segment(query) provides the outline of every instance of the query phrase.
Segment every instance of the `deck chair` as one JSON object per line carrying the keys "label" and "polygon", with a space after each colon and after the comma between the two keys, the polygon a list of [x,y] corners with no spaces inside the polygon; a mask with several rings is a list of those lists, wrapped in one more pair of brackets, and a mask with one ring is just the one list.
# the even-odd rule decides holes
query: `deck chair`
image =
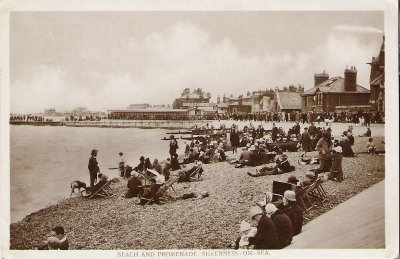
{"label": "deck chair", "polygon": [[300,203],[304,209],[308,212],[314,205],[318,203],[322,205],[323,205],[323,203],[326,199],[327,198],[327,194],[322,185],[320,181],[317,181],[307,187],[303,190],[301,192],[298,197],[299,197]]}
{"label": "deck chair", "polygon": [[199,167],[190,174],[190,181],[198,181],[203,178],[201,178],[201,174],[200,172],[202,169],[202,165],[199,166]]}
{"label": "deck chair", "polygon": [[293,190],[294,188],[292,184],[290,183],[275,181],[273,181],[272,194],[273,192],[272,202],[278,201],[278,200],[283,198],[284,192],[288,190]]}
{"label": "deck chair", "polygon": [[[170,190],[171,188],[177,197],[177,194],[174,188],[173,189],[173,184],[175,184],[179,178],[180,177],[174,177],[176,178],[171,178],[165,183],[161,185],[157,192],[155,196],[159,198],[162,198],[167,201],[170,200],[175,200],[175,198],[171,196],[168,192],[169,188]],[[149,204],[150,202],[154,201],[154,197],[148,198],[142,196],[142,197],[139,198],[142,199],[146,201],[145,205]]]}
{"label": "deck chair", "polygon": [[89,199],[91,199],[98,196],[103,197],[112,197],[116,195],[109,192],[111,189],[110,184],[111,186],[111,180],[109,180],[103,185],[95,192],[91,194],[90,193]]}

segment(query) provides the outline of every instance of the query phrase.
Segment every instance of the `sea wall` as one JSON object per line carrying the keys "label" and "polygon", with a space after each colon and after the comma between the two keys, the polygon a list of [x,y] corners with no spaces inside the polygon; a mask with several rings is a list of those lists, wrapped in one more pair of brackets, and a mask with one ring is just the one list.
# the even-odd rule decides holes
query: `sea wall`
{"label": "sea wall", "polygon": [[173,121],[165,120],[140,120],[142,121],[136,120],[112,120],[110,121],[82,121],[64,122],[65,125],[71,127],[101,127],[106,128],[104,127],[119,128],[146,128],[153,129],[151,128],[170,129],[187,129],[192,128],[196,126],[202,126],[210,121],[186,120]]}
{"label": "sea wall", "polygon": [[201,126],[211,122],[212,121],[200,120],[178,120],[174,121],[164,120],[140,120],[103,120],[101,121],[66,121],[40,122],[32,121],[34,122],[18,121],[10,121],[10,125],[22,125],[45,126],[57,126],[80,127],[90,127],[113,128],[143,128],[154,129],[158,128],[163,129],[187,129],[192,128],[196,126]]}

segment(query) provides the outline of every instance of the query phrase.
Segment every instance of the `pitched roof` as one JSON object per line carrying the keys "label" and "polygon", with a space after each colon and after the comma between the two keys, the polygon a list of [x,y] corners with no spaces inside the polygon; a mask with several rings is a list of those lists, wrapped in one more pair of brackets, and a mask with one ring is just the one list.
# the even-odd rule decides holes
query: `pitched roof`
{"label": "pitched roof", "polygon": [[301,110],[301,97],[299,93],[293,92],[282,92],[276,91],[277,100],[278,104],[279,105],[281,110],[294,109],[292,110],[296,109]]}
{"label": "pitched roof", "polygon": [[356,91],[345,91],[344,86],[344,78],[340,77],[334,77],[320,83],[320,84],[308,90],[302,94],[300,95],[302,96],[313,95],[317,92],[330,93],[369,93],[369,90],[359,85],[356,85]]}

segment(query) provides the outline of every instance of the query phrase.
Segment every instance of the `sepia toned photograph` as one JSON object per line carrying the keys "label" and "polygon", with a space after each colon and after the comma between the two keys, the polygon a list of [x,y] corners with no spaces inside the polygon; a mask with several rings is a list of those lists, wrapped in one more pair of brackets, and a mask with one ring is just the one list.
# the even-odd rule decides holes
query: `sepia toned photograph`
{"label": "sepia toned photograph", "polygon": [[9,113],[6,119],[9,129],[9,151],[9,246],[4,249],[15,250],[117,250],[113,257],[142,257],[134,251],[159,251],[148,257],[231,256],[267,256],[276,251],[299,249],[386,249],[388,242],[385,193],[399,190],[387,188],[386,153],[392,152],[385,145],[393,140],[385,138],[385,126],[393,112],[386,101],[388,88],[398,89],[398,85],[385,85],[385,60],[394,59],[386,55],[385,11],[379,10],[327,10],[305,11],[263,10],[129,11],[21,11],[9,13]]}

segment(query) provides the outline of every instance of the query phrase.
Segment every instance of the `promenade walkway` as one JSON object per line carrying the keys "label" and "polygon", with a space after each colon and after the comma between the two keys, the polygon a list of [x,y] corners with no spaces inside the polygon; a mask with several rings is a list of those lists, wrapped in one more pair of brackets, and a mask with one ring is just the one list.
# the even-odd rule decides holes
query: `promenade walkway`
{"label": "promenade walkway", "polygon": [[293,239],[292,244],[286,248],[293,249],[305,248],[314,249],[345,249],[368,248],[385,248],[385,179],[357,195],[317,218],[303,227],[303,231]]}

